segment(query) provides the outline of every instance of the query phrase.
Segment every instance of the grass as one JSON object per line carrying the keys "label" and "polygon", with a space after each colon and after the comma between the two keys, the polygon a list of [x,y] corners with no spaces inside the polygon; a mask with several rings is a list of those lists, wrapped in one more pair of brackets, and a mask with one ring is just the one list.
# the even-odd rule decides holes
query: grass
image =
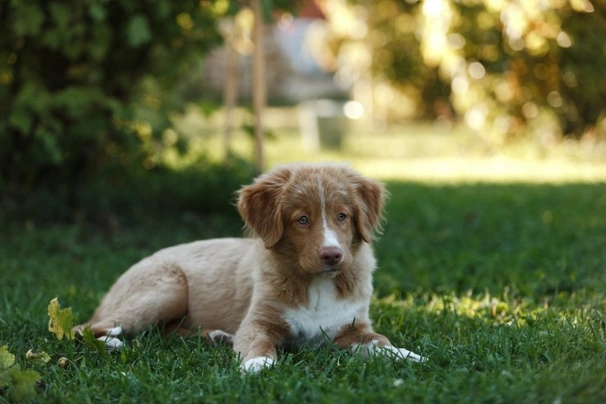
{"label": "grass", "polygon": [[[440,152],[440,159],[418,148],[414,156],[398,155],[397,148],[410,149],[423,144],[413,135],[402,136],[400,142],[386,134],[373,142],[363,136],[347,145],[349,154],[333,156],[350,160],[368,174],[385,179],[391,193],[384,235],[375,247],[380,265],[375,277],[376,295],[370,310],[377,329],[397,343],[431,358],[425,365],[378,360],[360,361],[345,352],[307,349],[282,355],[277,368],[254,376],[241,376],[233,354],[226,348],[210,348],[197,339],[160,338],[155,330],[128,338],[126,349],[103,356],[84,345],[56,338],[48,331],[47,304],[56,296],[64,307],[71,307],[77,320],[86,320],[116,277],[137,260],[162,247],[194,239],[239,235],[241,223],[235,214],[196,215],[186,211],[109,233],[82,225],[38,226],[34,223],[8,223],[0,231],[0,346],[7,345],[21,368],[39,371],[43,381],[36,388],[35,402],[307,402],[330,403],[363,402],[489,402],[493,403],[536,402],[588,403],[606,401],[606,213],[606,188],[599,164],[581,175],[574,169],[585,165],[568,160],[558,160],[561,172],[545,179],[541,170],[508,180],[504,172],[498,180],[451,171],[452,176],[422,178],[408,171],[387,172],[372,162],[391,161],[390,167],[402,168],[415,159],[465,162],[465,155],[452,159],[453,153]],[[289,154],[297,139],[287,138],[271,144],[268,151],[272,163],[292,158]],[[28,349],[47,352],[52,358],[47,364],[35,364],[24,359]],[[380,149],[392,141],[385,158],[370,146],[353,153],[364,141]],[[9,390],[0,388],[0,402],[9,401]],[[316,156],[302,155],[304,159],[331,158],[331,153]],[[68,358],[68,367],[58,366],[60,357]],[[543,167],[538,159],[523,161]]]}

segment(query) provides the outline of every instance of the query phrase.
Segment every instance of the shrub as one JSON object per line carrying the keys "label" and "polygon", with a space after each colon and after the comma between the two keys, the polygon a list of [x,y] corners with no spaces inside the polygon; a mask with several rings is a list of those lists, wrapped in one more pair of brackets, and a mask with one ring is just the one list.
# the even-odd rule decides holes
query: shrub
{"label": "shrub", "polygon": [[[142,141],[133,124],[133,103],[138,102],[153,103],[159,111],[163,100],[147,100],[139,84],[146,75],[160,78],[163,86],[171,86],[191,61],[196,60],[221,40],[214,23],[220,13],[214,7],[200,7],[197,2],[160,0],[150,7],[145,3],[131,0],[110,1],[94,0],[83,2],[70,0],[59,2],[1,0],[0,5],[0,59],[9,62],[0,67],[0,102],[1,108],[0,141],[3,145],[0,157],[0,177],[4,185],[26,192],[52,177],[55,183],[79,181],[92,176],[111,160],[118,161],[126,155],[140,161],[146,153],[141,147]],[[154,127],[155,135],[164,128]]]}
{"label": "shrub", "polygon": [[[202,159],[191,169],[172,174],[156,158],[167,146],[184,152],[188,143],[177,134],[177,140],[166,146],[167,129],[171,128],[171,115],[202,95],[187,87],[185,78],[198,74],[204,56],[222,40],[215,23],[222,17],[236,11],[239,6],[236,1],[220,0],[187,1],[179,0],[158,0],[151,3],[132,0],[67,0],[51,2],[44,0],[0,0],[0,128],[0,217],[21,212],[32,218],[59,219],[73,218],[78,212],[107,211],[126,211],[127,198],[153,206],[182,205],[201,209],[222,206],[235,184],[247,170],[243,165],[221,167]],[[291,0],[263,2],[267,13],[273,7],[282,7],[294,4]]]}

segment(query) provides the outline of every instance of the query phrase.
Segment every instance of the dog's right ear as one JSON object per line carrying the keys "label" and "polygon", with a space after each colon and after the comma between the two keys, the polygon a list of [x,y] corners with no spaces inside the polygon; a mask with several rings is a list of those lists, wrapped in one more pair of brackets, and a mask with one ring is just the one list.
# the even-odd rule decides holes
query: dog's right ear
{"label": "dog's right ear", "polygon": [[258,177],[252,185],[244,186],[238,193],[238,210],[247,227],[253,231],[263,241],[266,248],[272,248],[282,237],[284,231],[284,227],[282,215],[282,206],[281,198],[286,184],[293,173],[287,168],[282,168]]}

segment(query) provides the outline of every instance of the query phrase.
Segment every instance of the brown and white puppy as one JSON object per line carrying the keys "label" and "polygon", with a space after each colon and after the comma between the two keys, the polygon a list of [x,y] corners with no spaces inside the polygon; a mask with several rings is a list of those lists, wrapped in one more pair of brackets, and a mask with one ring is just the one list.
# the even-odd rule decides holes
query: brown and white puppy
{"label": "brown and white puppy", "polygon": [[405,349],[393,347],[388,338],[373,331],[368,313],[372,290],[372,276],[376,263],[370,243],[381,222],[385,191],[382,185],[361,175],[344,164],[287,164],[259,177],[239,191],[238,210],[246,225],[258,237],[217,239],[189,243],[163,249],[133,266],[119,278],[106,295],[89,322],[76,328],[89,326],[93,333],[109,345],[118,347],[123,344],[117,337],[123,333],[136,333],[157,324],[182,334],[201,332],[213,341],[229,341],[242,360],[241,369],[253,372],[272,365],[277,357],[277,348],[287,346],[314,345],[330,341],[341,347],[359,350],[364,356],[381,353],[423,362],[422,357]]}

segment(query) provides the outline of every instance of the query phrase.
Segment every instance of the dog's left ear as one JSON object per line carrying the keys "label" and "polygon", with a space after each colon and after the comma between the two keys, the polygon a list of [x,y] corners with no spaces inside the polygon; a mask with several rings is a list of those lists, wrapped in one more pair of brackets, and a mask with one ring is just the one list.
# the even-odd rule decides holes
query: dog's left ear
{"label": "dog's left ear", "polygon": [[371,242],[375,234],[380,232],[382,223],[384,202],[387,194],[385,187],[379,182],[360,176],[355,181],[356,202],[354,207],[357,230],[364,241],[368,243]]}
{"label": "dog's left ear", "polygon": [[271,248],[281,239],[284,231],[281,197],[284,190],[285,186],[292,174],[288,168],[281,168],[259,177],[255,180],[253,184],[241,188],[238,194],[238,210],[247,227],[260,237],[266,248]]}

